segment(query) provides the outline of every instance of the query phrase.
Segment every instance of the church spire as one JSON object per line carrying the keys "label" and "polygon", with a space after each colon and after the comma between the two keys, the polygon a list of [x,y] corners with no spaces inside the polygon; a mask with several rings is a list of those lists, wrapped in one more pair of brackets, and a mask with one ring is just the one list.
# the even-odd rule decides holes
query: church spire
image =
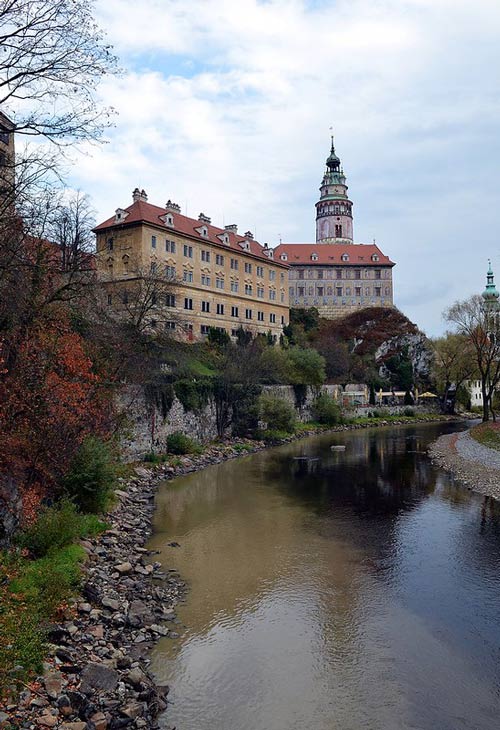
{"label": "church spire", "polygon": [[496,288],[494,281],[494,276],[491,264],[491,260],[488,260],[489,267],[487,273],[487,282],[485,290],[482,294],[482,296],[488,309],[496,311],[500,309],[500,305],[499,300],[500,295]]}

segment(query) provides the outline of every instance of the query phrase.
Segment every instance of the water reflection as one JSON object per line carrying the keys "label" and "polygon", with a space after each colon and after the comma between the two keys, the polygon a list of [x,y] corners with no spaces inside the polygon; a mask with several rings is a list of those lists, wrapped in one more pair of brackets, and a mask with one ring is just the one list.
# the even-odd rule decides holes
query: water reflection
{"label": "water reflection", "polygon": [[[178,568],[192,587],[180,615],[186,627],[178,640],[163,639],[154,656],[154,670],[162,680],[171,684],[174,703],[162,721],[181,730],[257,730],[292,730],[305,727],[315,730],[410,729],[497,728],[500,676],[498,665],[500,574],[499,504],[473,496],[431,465],[425,454],[427,443],[438,435],[438,427],[429,426],[366,431],[317,437],[211,468],[168,485],[159,496],[153,547],[161,549],[166,566]],[[345,444],[346,451],[331,451],[332,444]],[[173,539],[182,545],[177,549],[166,547]]]}

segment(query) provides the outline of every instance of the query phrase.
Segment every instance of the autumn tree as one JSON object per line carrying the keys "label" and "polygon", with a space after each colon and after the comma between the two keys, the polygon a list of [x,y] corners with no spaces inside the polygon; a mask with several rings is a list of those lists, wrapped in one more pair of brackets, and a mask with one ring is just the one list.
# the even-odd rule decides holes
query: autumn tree
{"label": "autumn tree", "polygon": [[481,381],[481,386],[483,401],[483,421],[489,421],[490,412],[495,420],[495,414],[492,408],[493,395],[500,381],[500,336],[499,313],[491,311],[481,296],[475,295],[464,301],[457,302],[445,311],[445,319],[456,326],[457,333],[463,336],[469,344],[471,350],[474,366]]}
{"label": "autumn tree", "polygon": [[430,341],[434,353],[433,372],[434,379],[438,390],[441,394],[441,400],[445,411],[455,414],[456,395],[465,382],[473,377],[476,370],[474,353],[469,339],[463,334],[447,332],[444,336]]}

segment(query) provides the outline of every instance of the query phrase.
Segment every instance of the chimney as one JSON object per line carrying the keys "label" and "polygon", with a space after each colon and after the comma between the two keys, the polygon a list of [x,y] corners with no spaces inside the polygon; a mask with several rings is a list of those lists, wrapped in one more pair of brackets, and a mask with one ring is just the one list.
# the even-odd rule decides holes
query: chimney
{"label": "chimney", "polygon": [[211,223],[211,218],[207,216],[203,213],[200,213],[198,217],[198,219],[199,221],[204,223],[209,224]]}
{"label": "chimney", "polygon": [[166,204],[165,207],[166,211],[181,213],[181,209],[179,205],[175,203],[174,203],[169,199]]}
{"label": "chimney", "polygon": [[237,224],[231,224],[225,226],[225,230],[229,232],[234,232],[232,233],[237,234],[238,227]]}
{"label": "chimney", "polygon": [[133,202],[138,202],[141,198],[141,193],[138,187],[136,187],[133,191],[132,195],[133,199]]}
{"label": "chimney", "polygon": [[252,232],[250,231],[246,231],[244,235],[246,239],[253,240],[254,238],[254,236]]}
{"label": "chimney", "polygon": [[140,193],[140,200],[146,202],[147,202],[148,198],[148,197],[144,189],[142,189]]}

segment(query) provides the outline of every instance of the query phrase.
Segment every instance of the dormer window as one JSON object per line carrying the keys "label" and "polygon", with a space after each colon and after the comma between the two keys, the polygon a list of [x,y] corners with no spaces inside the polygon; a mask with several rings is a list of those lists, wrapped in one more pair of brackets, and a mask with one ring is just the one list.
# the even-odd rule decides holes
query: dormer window
{"label": "dormer window", "polygon": [[123,209],[119,208],[115,211],[115,223],[123,222],[125,219],[129,214],[128,212]]}
{"label": "dormer window", "polygon": [[250,244],[248,240],[245,240],[240,242],[240,245],[243,250],[249,251],[250,249]]}
{"label": "dormer window", "polygon": [[311,260],[313,261],[317,261],[318,259],[318,255],[317,253],[313,253],[311,256]]}
{"label": "dormer window", "polygon": [[349,255],[347,253],[343,253],[341,257],[341,260],[346,262],[349,261]]}
{"label": "dormer window", "polygon": [[281,254],[280,257],[281,260],[283,261],[287,261],[287,254]]}
{"label": "dormer window", "polygon": [[379,256],[377,254],[373,254],[371,257],[372,261],[376,262],[379,261]]}
{"label": "dormer window", "polygon": [[172,214],[168,213],[165,217],[164,220],[166,225],[171,226],[173,226],[173,218]]}
{"label": "dormer window", "polygon": [[206,226],[202,226],[204,227],[201,227],[200,233],[203,237],[207,238],[208,236],[208,229]]}
{"label": "dormer window", "polygon": [[224,244],[229,245],[230,241],[229,242],[229,237],[228,233],[221,233],[223,234],[218,234],[217,236]]}

